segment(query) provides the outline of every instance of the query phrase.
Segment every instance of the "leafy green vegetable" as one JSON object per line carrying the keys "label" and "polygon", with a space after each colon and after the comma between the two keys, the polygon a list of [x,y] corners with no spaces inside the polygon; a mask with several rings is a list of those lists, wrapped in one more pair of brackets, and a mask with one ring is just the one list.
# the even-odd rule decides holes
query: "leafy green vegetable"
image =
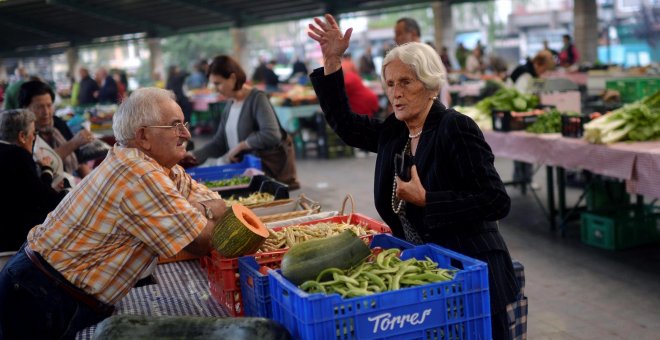
{"label": "leafy green vegetable", "polygon": [[541,134],[546,133],[556,133],[561,132],[561,114],[557,109],[553,109],[538,116],[536,121],[531,125],[526,128],[526,131],[533,133]]}
{"label": "leafy green vegetable", "polygon": [[644,141],[660,139],[660,90],[654,94],[644,98],[639,101],[628,104],[617,110],[608,113],[584,125],[585,131],[584,138],[591,143],[597,143],[608,144],[626,140],[633,141]]}
{"label": "leafy green vegetable", "polygon": [[517,111],[519,112],[528,111],[536,107],[539,103],[539,99],[537,96],[529,94],[520,94],[517,90],[510,88],[502,88],[493,95],[482,100],[475,105],[477,109],[483,112],[490,112],[494,109],[506,111]]}

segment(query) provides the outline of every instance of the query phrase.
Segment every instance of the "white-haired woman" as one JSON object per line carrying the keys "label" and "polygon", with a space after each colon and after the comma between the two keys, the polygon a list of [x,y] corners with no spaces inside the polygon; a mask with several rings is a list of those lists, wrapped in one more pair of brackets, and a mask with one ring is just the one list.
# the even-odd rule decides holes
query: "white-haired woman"
{"label": "white-haired woman", "polygon": [[325,67],[315,70],[310,76],[328,123],[347,144],[377,153],[374,194],[376,207],[381,217],[392,229],[395,235],[415,243],[435,243],[488,263],[494,339],[508,338],[508,323],[506,315],[506,305],[514,301],[519,290],[506,245],[498,230],[496,221],[506,216],[510,207],[510,200],[493,163],[494,157],[480,130],[470,118],[442,105],[436,96],[441,86],[443,67],[437,53],[429,46],[419,43],[410,43],[399,46],[390,51],[383,61],[382,80],[395,113],[382,122],[352,113],[345,92],[340,58],[348,47],[352,28],[343,35],[332,16],[326,14],[326,20],[315,19],[316,25],[310,24],[309,36],[320,43]]}
{"label": "white-haired woman", "polygon": [[29,110],[8,110],[0,112],[0,178],[4,179],[3,192],[0,196],[0,214],[3,218],[0,241],[0,252],[15,251],[23,244],[30,229],[36,225],[43,222],[49,212],[53,210],[66,194],[64,191],[58,192],[51,187],[53,172],[51,168],[42,163],[40,175],[37,171],[37,165],[33,159],[32,152],[34,142],[36,137],[35,126],[35,115]]}

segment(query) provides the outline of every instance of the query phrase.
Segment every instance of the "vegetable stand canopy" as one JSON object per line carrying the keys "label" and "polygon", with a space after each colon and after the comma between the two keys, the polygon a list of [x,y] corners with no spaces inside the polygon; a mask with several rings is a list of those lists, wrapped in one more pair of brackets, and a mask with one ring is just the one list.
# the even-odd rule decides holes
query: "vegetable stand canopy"
{"label": "vegetable stand canopy", "polygon": [[0,57],[12,57],[61,52],[71,46],[82,46],[116,40],[127,39],[126,35],[137,35],[134,37],[164,37],[177,34],[255,25],[320,16],[326,13],[338,14],[362,11],[385,11],[393,6],[410,5],[422,6],[430,5],[430,1],[402,0],[288,0],[284,1],[260,0],[116,0],[0,0]]}

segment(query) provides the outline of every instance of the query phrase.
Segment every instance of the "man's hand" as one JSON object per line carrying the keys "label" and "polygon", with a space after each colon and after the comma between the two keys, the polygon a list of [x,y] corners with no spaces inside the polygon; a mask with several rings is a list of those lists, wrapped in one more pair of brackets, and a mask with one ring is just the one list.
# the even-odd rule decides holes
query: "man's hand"
{"label": "man's hand", "polygon": [[[204,204],[212,210],[213,218],[207,220],[207,224],[200,234],[187,246],[183,249],[193,254],[201,256],[208,254],[211,249],[211,236],[214,227],[227,209],[224,200],[220,199],[210,200],[204,201]],[[206,216],[204,207],[199,203],[195,202],[192,205],[202,213],[202,215]]]}
{"label": "man's hand", "polygon": [[411,169],[411,177],[410,181],[406,182],[402,180],[397,176],[396,179],[397,186],[396,191],[396,197],[400,199],[418,206],[423,207],[426,205],[426,198],[425,200],[426,191],[423,186],[418,175],[417,170],[414,164]]}

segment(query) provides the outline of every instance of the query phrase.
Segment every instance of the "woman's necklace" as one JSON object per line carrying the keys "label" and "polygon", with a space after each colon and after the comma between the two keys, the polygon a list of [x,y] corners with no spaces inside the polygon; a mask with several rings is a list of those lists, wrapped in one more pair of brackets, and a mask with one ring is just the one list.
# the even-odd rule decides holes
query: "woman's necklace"
{"label": "woman's necklace", "polygon": [[[404,205],[405,201],[397,198],[396,195],[397,182],[396,181],[396,174],[394,174],[391,201],[391,205],[393,210],[395,214],[399,214],[401,212]],[[409,153],[410,149],[410,146],[412,138],[417,138],[421,134],[421,130],[416,137],[411,137],[409,134],[409,138],[404,147],[403,152],[404,155]]]}
{"label": "woman's necklace", "polygon": [[423,131],[423,127],[419,132],[414,134],[410,134],[408,135],[409,139],[415,139],[421,136],[421,135]]}

